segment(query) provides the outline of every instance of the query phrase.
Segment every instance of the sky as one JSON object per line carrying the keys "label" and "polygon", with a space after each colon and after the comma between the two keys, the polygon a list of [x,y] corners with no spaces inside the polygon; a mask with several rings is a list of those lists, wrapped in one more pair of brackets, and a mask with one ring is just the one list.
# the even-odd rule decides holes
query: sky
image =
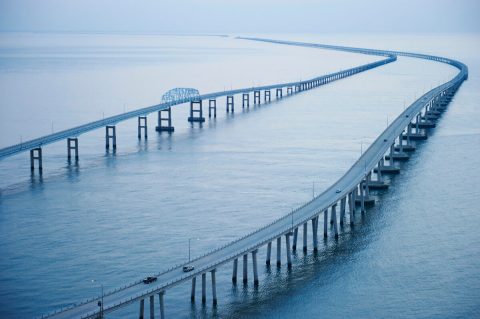
{"label": "sky", "polygon": [[143,33],[238,33],[345,33],[366,32],[433,33],[480,32],[480,0],[289,0],[105,0],[0,0],[0,32],[15,31],[38,32],[120,32]]}

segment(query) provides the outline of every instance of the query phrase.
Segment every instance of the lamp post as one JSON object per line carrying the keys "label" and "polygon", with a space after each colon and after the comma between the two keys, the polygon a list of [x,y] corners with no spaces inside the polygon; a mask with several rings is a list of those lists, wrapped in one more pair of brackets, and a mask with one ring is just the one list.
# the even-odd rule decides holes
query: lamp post
{"label": "lamp post", "polygon": [[199,238],[189,238],[188,241],[188,260],[189,264],[191,260],[191,241],[192,239],[199,240]]}

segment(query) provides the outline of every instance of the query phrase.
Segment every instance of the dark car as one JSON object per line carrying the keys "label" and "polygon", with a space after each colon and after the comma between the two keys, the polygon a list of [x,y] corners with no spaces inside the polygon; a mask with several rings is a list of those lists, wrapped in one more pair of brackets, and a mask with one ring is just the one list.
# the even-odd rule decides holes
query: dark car
{"label": "dark car", "polygon": [[157,277],[151,276],[144,278],[143,281],[144,284],[149,284],[157,280]]}

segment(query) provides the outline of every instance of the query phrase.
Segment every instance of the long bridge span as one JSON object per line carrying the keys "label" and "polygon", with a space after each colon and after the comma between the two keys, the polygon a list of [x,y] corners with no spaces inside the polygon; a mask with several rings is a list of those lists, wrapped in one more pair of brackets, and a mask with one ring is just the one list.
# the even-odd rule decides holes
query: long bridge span
{"label": "long bridge span", "polygon": [[[319,86],[396,60],[396,56],[425,59],[448,64],[456,67],[459,71],[453,78],[427,92],[405,109],[378,137],[343,176],[326,190],[308,202],[288,214],[257,230],[191,261],[171,268],[154,275],[158,279],[148,285],[139,280],[95,298],[85,301],[43,316],[41,318],[99,318],[131,303],[139,303],[139,318],[144,318],[145,300],[149,301],[150,318],[154,318],[156,301],[158,297],[161,318],[165,317],[164,295],[168,289],[188,281],[192,286],[191,301],[195,300],[196,278],[201,278],[202,303],[206,302],[207,275],[210,274],[212,299],[213,304],[217,304],[216,283],[216,271],[219,267],[229,263],[233,263],[232,282],[237,283],[239,259],[243,267],[243,282],[248,282],[248,255],[252,256],[253,283],[258,285],[257,251],[265,245],[267,250],[266,264],[270,266],[272,254],[272,242],[277,242],[276,262],[279,267],[282,262],[281,241],[285,241],[286,267],[292,267],[291,251],[297,249],[298,231],[303,231],[303,250],[307,248],[307,230],[310,222],[314,251],[318,246],[318,233],[319,221],[323,215],[323,237],[329,236],[327,224],[333,223],[332,236],[338,237],[339,225],[348,221],[353,222],[356,213],[364,212],[369,204],[374,204],[374,200],[370,195],[370,189],[388,188],[388,184],[383,180],[383,175],[398,173],[400,168],[395,164],[397,160],[405,160],[415,148],[413,141],[427,139],[429,128],[435,127],[435,122],[446,108],[463,81],[469,77],[467,65],[455,60],[437,56],[405,52],[369,49],[253,38],[241,38],[248,40],[261,41],[285,45],[291,45],[344,51],[383,56],[380,61],[305,81],[207,94],[191,99],[173,102],[177,104],[188,102],[193,104],[205,99],[212,99],[222,96],[229,96],[254,92],[254,101],[260,100],[258,92],[291,87],[291,94]],[[77,134],[130,118],[157,111],[170,110],[171,105],[161,104],[92,123],[72,129],[29,142],[25,150],[65,138],[74,133]],[[3,157],[22,151],[22,147],[17,145],[0,151]],[[183,266],[193,266],[193,270],[184,273]],[[191,114],[192,119],[200,121],[201,113],[196,118]]]}

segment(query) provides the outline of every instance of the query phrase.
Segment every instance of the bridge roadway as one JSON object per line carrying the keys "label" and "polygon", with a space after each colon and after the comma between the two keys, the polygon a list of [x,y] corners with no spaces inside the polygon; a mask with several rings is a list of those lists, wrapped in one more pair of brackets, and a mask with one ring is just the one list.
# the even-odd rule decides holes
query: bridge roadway
{"label": "bridge roadway", "polygon": [[369,54],[372,55],[385,56],[386,58],[378,61],[341,71],[317,77],[307,80],[263,86],[237,89],[210,93],[194,97],[180,99],[143,108],[113,116],[54,133],[0,149],[0,160],[10,156],[44,146],[64,139],[76,137],[84,133],[103,127],[110,125],[114,125],[120,122],[140,116],[145,116],[151,113],[166,110],[173,106],[194,101],[213,99],[224,96],[232,96],[237,94],[250,93],[256,91],[260,91],[278,89],[288,87],[302,87],[317,82],[319,86],[337,80],[389,63],[396,61],[396,56],[393,54],[358,52],[357,53]]}
{"label": "bridge roadway", "polygon": [[[357,191],[358,185],[364,183],[368,175],[383,159],[385,154],[398,137],[402,137],[404,130],[424,107],[432,106],[435,102],[447,100],[447,104],[460,85],[468,76],[468,68],[461,62],[441,57],[413,53],[392,51],[362,49],[296,42],[249,38],[249,40],[264,41],[273,43],[340,50],[369,54],[396,55],[432,60],[449,64],[459,69],[459,73],[449,81],[427,92],[402,112],[380,135],[346,173],[336,182],[323,192],[310,201],[281,218],[249,234],[213,251],[194,259],[188,264],[196,267],[193,271],[186,273],[181,270],[185,264],[176,266],[157,275],[157,281],[151,284],[143,284],[141,280],[108,293],[104,294],[104,313],[108,313],[134,302],[146,299],[157,294],[163,294],[168,289],[198,276],[214,270],[222,265],[255,251],[259,248],[283,236],[289,237],[292,230],[325,213],[343,199]],[[99,297],[46,316],[48,318],[96,318],[99,314],[99,308],[97,304]]]}

